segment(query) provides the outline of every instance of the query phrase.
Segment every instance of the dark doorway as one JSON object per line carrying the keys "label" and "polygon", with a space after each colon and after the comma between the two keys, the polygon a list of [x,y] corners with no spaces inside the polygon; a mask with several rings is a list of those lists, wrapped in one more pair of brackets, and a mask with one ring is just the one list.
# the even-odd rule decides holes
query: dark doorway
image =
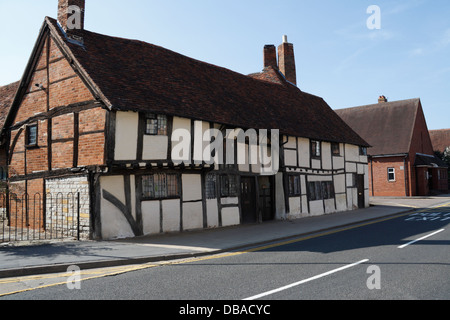
{"label": "dark doorway", "polygon": [[256,179],[253,177],[241,177],[241,192],[242,214],[242,223],[257,223],[256,196]]}
{"label": "dark doorway", "polygon": [[363,175],[358,175],[357,178],[357,183],[358,201],[358,207],[361,209],[365,208],[365,176]]}
{"label": "dark doorway", "polygon": [[272,177],[258,177],[259,193],[259,206],[261,213],[262,221],[269,221],[274,219],[273,200],[274,197],[272,185]]}

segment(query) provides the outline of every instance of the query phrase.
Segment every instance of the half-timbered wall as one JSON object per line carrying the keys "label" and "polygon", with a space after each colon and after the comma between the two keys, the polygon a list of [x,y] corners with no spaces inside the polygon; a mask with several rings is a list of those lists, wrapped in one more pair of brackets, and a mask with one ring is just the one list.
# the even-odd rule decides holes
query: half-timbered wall
{"label": "half-timbered wall", "polygon": [[[114,132],[114,144],[108,154],[113,154],[112,169],[108,174],[100,177],[100,193],[101,235],[104,239],[125,237],[237,225],[243,223],[243,213],[241,182],[244,177],[254,177],[255,187],[260,184],[261,163],[251,164],[247,163],[233,166],[217,163],[217,153],[214,166],[197,160],[201,157],[207,143],[202,138],[207,129],[217,129],[225,133],[224,127],[218,124],[178,117],[168,117],[167,126],[161,135],[149,135],[144,132],[146,115],[135,112],[117,112],[110,118],[115,120],[111,132]],[[326,214],[358,208],[358,190],[356,182],[357,175],[364,175],[364,184],[365,206],[368,205],[367,155],[360,155],[360,147],[341,143],[333,146],[332,143],[320,141],[320,156],[312,155],[312,141],[307,138],[283,137],[282,158],[282,166],[279,172],[274,175],[272,180],[275,219],[287,219]],[[180,145],[187,142],[171,135],[181,129],[189,133],[188,154],[182,159],[172,159],[172,150],[180,150]],[[165,181],[158,188],[169,188],[170,184],[176,184],[176,191],[165,191],[165,193],[147,194],[145,184],[151,180],[155,185],[159,181]],[[316,185],[320,188],[326,187],[327,196],[311,196],[310,187]],[[297,177],[298,187],[292,195],[289,186],[290,177]],[[235,150],[244,150],[248,161],[249,145],[236,143]]]}

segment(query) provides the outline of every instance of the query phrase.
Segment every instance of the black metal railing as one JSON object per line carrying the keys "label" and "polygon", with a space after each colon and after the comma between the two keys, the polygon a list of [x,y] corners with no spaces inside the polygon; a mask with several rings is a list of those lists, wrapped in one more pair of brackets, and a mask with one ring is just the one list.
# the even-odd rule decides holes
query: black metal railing
{"label": "black metal railing", "polygon": [[80,222],[80,193],[71,193],[65,194],[61,193],[51,194],[52,193],[43,194],[37,193],[33,195],[24,194],[20,195],[12,193],[4,192],[0,194],[0,243],[26,241],[71,239],[80,240],[81,225]]}

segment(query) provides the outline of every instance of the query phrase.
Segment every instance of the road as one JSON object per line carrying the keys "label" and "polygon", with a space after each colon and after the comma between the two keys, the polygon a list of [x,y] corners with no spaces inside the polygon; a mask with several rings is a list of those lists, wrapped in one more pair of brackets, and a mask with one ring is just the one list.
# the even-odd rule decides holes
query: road
{"label": "road", "polygon": [[[187,260],[108,269],[85,271],[68,278],[68,274],[0,280],[0,287],[7,288],[16,294],[0,295],[0,300],[161,300],[242,301],[299,300],[450,300],[450,231],[448,227],[450,222],[450,205],[416,213],[394,217],[343,230],[332,230],[328,232],[242,251]],[[71,283],[79,277],[83,281]],[[214,312],[227,312],[221,308]]]}

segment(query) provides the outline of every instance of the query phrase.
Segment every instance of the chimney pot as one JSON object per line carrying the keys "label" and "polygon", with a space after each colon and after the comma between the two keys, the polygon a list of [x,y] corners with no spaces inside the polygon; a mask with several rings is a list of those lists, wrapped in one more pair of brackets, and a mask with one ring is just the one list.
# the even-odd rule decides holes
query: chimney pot
{"label": "chimney pot", "polygon": [[380,96],[378,100],[378,103],[384,103],[388,102],[388,99],[383,95],[384,96]]}

